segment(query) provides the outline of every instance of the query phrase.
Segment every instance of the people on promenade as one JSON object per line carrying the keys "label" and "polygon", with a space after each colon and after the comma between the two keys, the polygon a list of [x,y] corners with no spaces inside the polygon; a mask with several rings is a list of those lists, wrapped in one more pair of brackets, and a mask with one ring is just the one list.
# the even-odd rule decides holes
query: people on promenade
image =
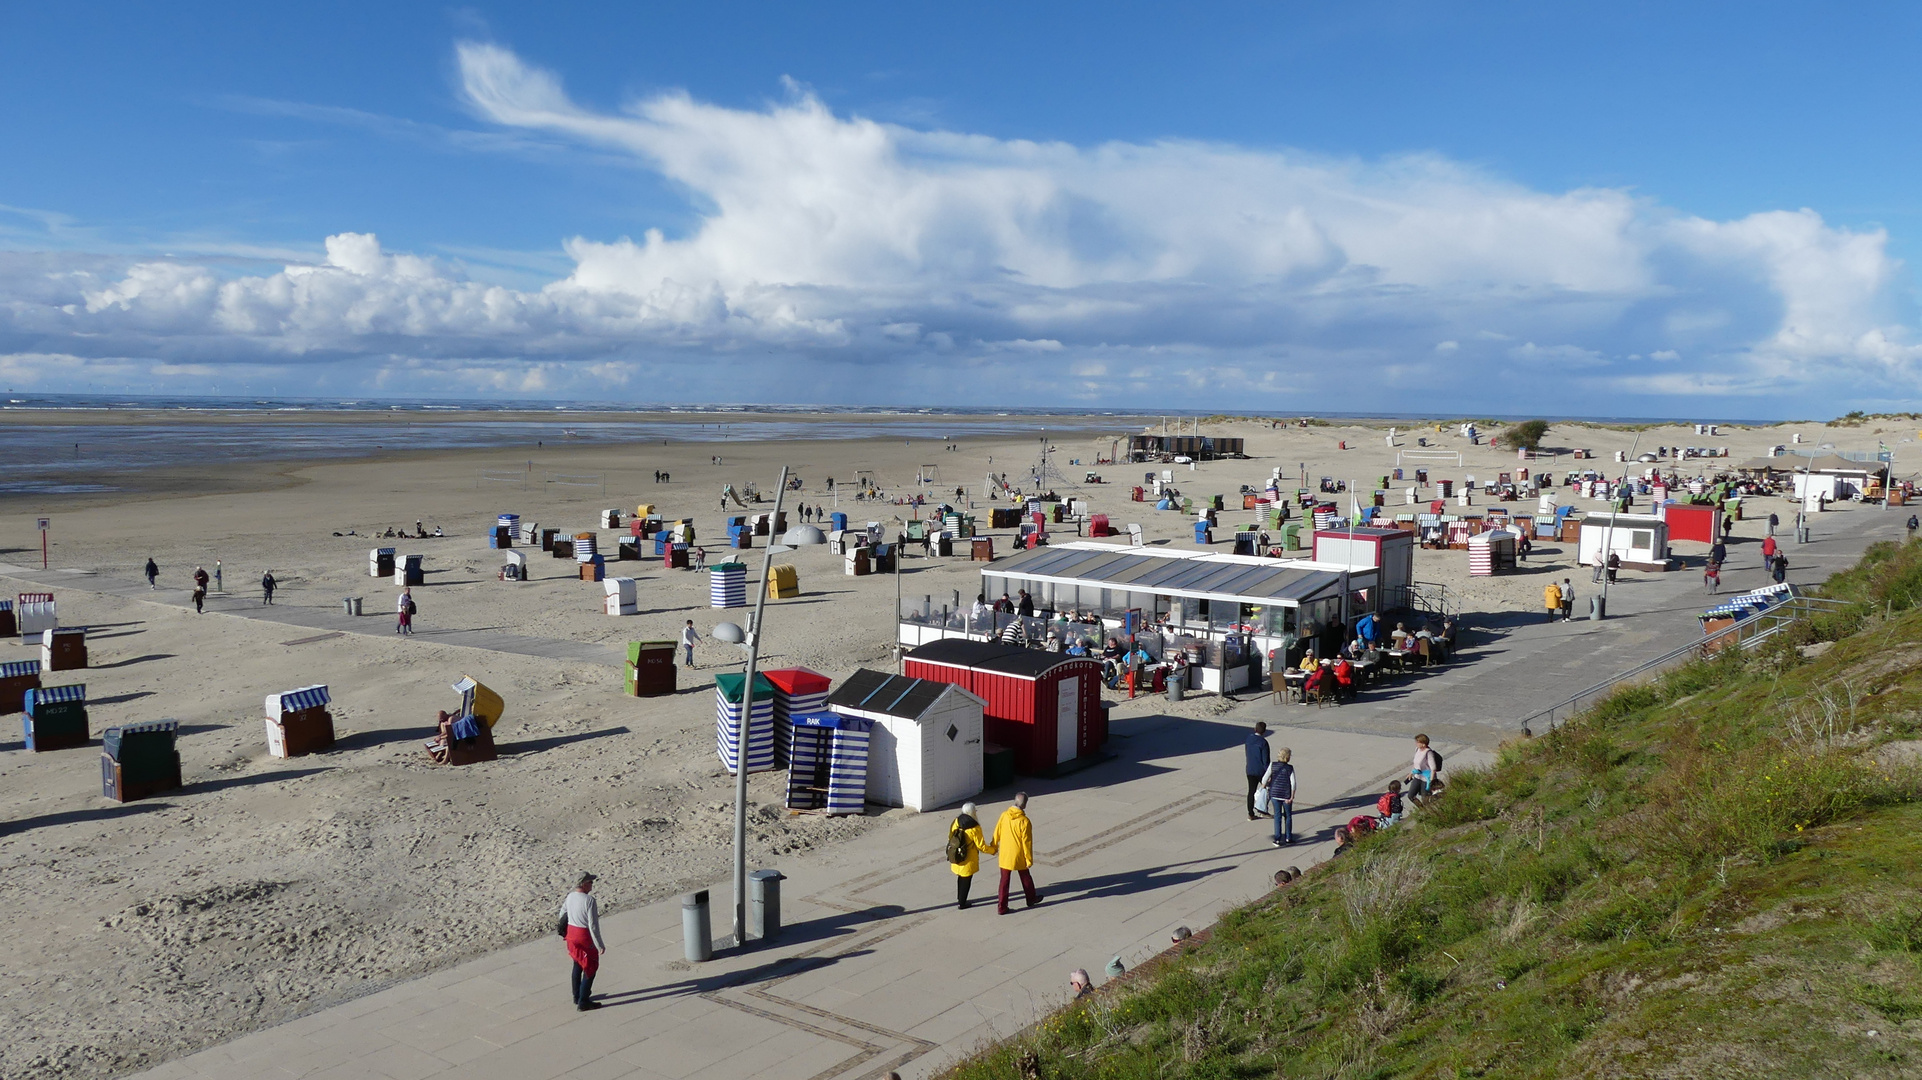
{"label": "people on promenade", "polygon": [[1565,577],[1561,584],[1561,598],[1562,618],[1564,622],[1572,620],[1575,601],[1575,591],[1571,580]]}
{"label": "people on promenade", "polygon": [[973,878],[979,869],[979,856],[983,853],[996,854],[996,847],[984,838],[978,821],[976,804],[966,801],[950,827],[947,851],[950,868],[957,878],[957,908],[963,910],[970,906],[969,895]]}
{"label": "people on promenade", "polygon": [[1283,747],[1275,752],[1275,760],[1269,772],[1269,812],[1273,822],[1273,846],[1278,847],[1293,843],[1292,820],[1292,806],[1297,790],[1296,773],[1291,763],[1291,748]]}
{"label": "people on promenade", "polygon": [[590,894],[597,876],[584,872],[562,902],[559,916],[566,921],[563,933],[572,968],[570,983],[574,1003],[579,1012],[602,1008],[601,1004],[592,1000],[592,985],[598,970],[600,958],[607,950],[599,925],[597,900]]}
{"label": "people on promenade", "polygon": [[263,591],[263,606],[269,606],[273,604],[273,597],[277,582],[270,570],[263,573],[261,580],[261,587]]}
{"label": "people on promenade", "polygon": [[1034,863],[1032,825],[1025,813],[1028,797],[1024,791],[1015,795],[1013,803],[998,819],[991,842],[996,851],[1000,873],[998,897],[998,914],[1009,914],[1008,895],[1012,875],[1019,874],[1027,907],[1037,906],[1042,900],[1036,889],[1030,872]]}
{"label": "people on promenade", "polygon": [[1246,807],[1249,820],[1257,820],[1258,814],[1255,805],[1255,795],[1271,759],[1270,748],[1267,739],[1268,728],[1265,722],[1257,722],[1254,729],[1245,742],[1245,767],[1247,778],[1247,798]]}
{"label": "people on promenade", "polygon": [[1555,621],[1561,609],[1561,591],[1559,585],[1552,581],[1543,588],[1543,601],[1549,623]]}

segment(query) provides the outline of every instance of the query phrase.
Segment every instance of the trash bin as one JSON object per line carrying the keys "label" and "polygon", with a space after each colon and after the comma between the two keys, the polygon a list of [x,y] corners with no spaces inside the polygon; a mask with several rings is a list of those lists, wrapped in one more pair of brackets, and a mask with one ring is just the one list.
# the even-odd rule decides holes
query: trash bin
{"label": "trash bin", "polygon": [[351,616],[358,616],[362,614],[362,597],[348,597],[343,599],[343,606],[344,614]]}
{"label": "trash bin", "polygon": [[1177,703],[1184,700],[1185,694],[1186,668],[1178,668],[1170,674],[1167,680],[1167,700],[1172,703]]}
{"label": "trash bin", "polygon": [[1594,621],[1600,621],[1605,618],[1605,598],[1599,594],[1591,595],[1590,603],[1589,620]]}
{"label": "trash bin", "polygon": [[785,877],[776,870],[757,870],[749,873],[749,932],[756,940],[767,941],[779,936],[780,930],[780,883]]}
{"label": "trash bin", "polygon": [[701,891],[682,895],[681,900],[684,942],[684,957],[691,962],[705,962],[712,958],[712,948],[709,909],[709,891]]}

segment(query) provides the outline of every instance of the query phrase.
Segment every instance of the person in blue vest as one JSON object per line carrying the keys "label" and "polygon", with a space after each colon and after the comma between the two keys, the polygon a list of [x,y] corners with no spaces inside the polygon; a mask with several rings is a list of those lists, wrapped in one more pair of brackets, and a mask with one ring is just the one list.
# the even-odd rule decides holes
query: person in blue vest
{"label": "person in blue vest", "polygon": [[1271,761],[1270,749],[1267,737],[1268,731],[1266,722],[1257,722],[1253,733],[1249,735],[1244,745],[1247,782],[1247,799],[1246,808],[1249,821],[1255,820],[1260,816],[1255,809],[1255,793]]}
{"label": "person in blue vest", "polygon": [[1292,844],[1294,839],[1292,831],[1292,806],[1297,790],[1295,771],[1290,763],[1291,749],[1284,746],[1276,752],[1274,765],[1269,774],[1270,814],[1273,820],[1273,846],[1278,847]]}

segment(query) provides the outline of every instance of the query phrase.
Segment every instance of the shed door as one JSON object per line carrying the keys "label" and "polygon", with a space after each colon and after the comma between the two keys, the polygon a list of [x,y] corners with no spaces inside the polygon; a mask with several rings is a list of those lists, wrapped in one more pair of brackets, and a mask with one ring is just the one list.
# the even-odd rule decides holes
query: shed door
{"label": "shed door", "polygon": [[1081,698],[1080,687],[1083,676],[1061,679],[1057,684],[1058,700],[1056,717],[1057,731],[1056,763],[1070,762],[1077,756]]}

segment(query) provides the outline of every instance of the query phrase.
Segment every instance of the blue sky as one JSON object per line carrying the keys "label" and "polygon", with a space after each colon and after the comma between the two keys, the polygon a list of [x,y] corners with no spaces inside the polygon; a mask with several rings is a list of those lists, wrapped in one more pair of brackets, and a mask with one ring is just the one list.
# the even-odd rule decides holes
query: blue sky
{"label": "blue sky", "polygon": [[1913,6],[1569,4],[892,5],[784,5],[339,6],[295,12],[254,5],[9,5],[0,19],[0,381],[21,388],[401,394],[1352,410],[1379,407],[1514,410],[1531,396],[1607,400],[1601,414],[1795,415],[1916,404],[1922,392],[1912,260],[1922,216],[1915,188],[1918,12]]}

